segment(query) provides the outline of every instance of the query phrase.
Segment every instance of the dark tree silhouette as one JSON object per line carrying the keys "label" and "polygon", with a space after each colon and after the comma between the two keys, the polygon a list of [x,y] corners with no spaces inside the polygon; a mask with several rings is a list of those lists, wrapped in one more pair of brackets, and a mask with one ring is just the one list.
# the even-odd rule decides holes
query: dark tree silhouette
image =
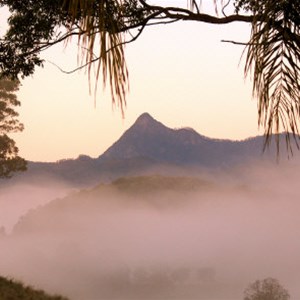
{"label": "dark tree silhouette", "polygon": [[0,82],[0,178],[6,178],[11,177],[12,173],[26,170],[26,164],[25,160],[18,156],[18,149],[14,141],[7,135],[8,133],[22,131],[24,126],[17,120],[18,114],[14,109],[14,107],[20,105],[20,104],[15,93],[19,87],[19,82],[6,79],[1,79]]}

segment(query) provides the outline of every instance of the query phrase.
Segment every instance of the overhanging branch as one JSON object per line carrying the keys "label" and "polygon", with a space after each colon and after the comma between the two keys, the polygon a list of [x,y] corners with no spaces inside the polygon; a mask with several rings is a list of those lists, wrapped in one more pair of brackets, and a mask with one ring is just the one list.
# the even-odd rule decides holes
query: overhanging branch
{"label": "overhanging branch", "polygon": [[155,12],[163,15],[168,18],[173,19],[188,21],[195,21],[208,23],[213,24],[226,24],[234,22],[241,22],[252,23],[254,18],[252,15],[243,15],[239,14],[225,15],[222,17],[215,16],[199,12],[201,11],[196,9],[196,12],[191,11],[193,10],[177,7],[167,7],[151,5],[147,4],[144,0],[140,0],[140,2],[144,7],[143,11],[153,13]]}

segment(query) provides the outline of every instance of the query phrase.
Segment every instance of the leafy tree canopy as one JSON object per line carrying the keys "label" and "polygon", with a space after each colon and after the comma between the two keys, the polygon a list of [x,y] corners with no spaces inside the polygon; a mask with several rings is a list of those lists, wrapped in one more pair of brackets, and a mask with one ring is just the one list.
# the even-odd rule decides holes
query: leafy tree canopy
{"label": "leafy tree canopy", "polygon": [[300,89],[299,80],[300,38],[299,34],[300,16],[300,1],[289,0],[211,0],[215,6],[215,14],[206,14],[202,9],[202,0],[188,0],[187,6],[165,6],[163,1],[158,1],[158,5],[146,0],[0,0],[0,6],[6,6],[10,9],[9,28],[6,34],[0,41],[0,71],[6,76],[17,78],[30,75],[34,72],[35,66],[41,66],[43,62],[40,56],[41,52],[55,44],[67,41],[73,36],[77,36],[79,43],[82,47],[80,68],[85,66],[90,72],[92,64],[97,63],[96,80],[102,72],[104,84],[108,81],[110,85],[113,103],[119,104],[122,110],[126,102],[126,94],[128,90],[128,72],[125,58],[124,45],[134,41],[141,35],[145,27],[181,21],[194,21],[215,24],[226,24],[236,22],[245,22],[251,24],[252,30],[247,42],[231,41],[245,46],[246,56],[245,75],[250,75],[253,81],[253,94],[258,102],[258,124],[264,127],[267,137],[282,130],[287,132],[287,141],[289,145],[291,131],[295,139],[298,132],[298,121],[300,114]]}
{"label": "leafy tree canopy", "polygon": [[6,178],[11,176],[14,172],[26,170],[26,164],[25,160],[18,156],[18,149],[15,143],[7,134],[9,133],[21,131],[23,130],[23,125],[17,120],[18,114],[14,109],[14,107],[20,105],[20,103],[17,99],[15,92],[19,89],[19,82],[6,79],[1,79],[0,82],[0,178]]}
{"label": "leafy tree canopy", "polygon": [[290,296],[288,292],[276,279],[272,278],[268,278],[261,280],[257,280],[251,284],[249,286],[245,291],[244,294],[244,300],[289,300]]}

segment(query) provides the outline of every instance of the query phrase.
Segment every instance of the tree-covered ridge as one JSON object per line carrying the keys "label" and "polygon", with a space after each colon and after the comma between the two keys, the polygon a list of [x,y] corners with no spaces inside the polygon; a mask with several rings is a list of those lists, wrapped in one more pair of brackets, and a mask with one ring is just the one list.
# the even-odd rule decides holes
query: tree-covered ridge
{"label": "tree-covered ridge", "polygon": [[151,194],[156,193],[161,193],[162,191],[183,192],[183,193],[192,192],[209,189],[214,185],[212,183],[202,179],[194,177],[189,177],[177,176],[175,177],[169,176],[153,175],[151,176],[122,177],[116,180],[112,183],[112,186],[122,193],[137,194],[143,194],[147,193]]}
{"label": "tree-covered ridge", "polygon": [[0,299],[3,300],[69,300],[66,298],[61,296],[55,295],[56,296],[51,296],[45,293],[44,291],[40,290],[36,290],[31,287],[23,285],[22,283],[14,281],[14,280],[3,278],[5,277],[0,277]]}

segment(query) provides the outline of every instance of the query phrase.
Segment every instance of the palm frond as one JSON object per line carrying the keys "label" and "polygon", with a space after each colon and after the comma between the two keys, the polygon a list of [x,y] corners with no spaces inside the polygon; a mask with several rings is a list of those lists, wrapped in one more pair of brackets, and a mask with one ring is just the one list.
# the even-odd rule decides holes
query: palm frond
{"label": "palm frond", "polygon": [[93,63],[97,60],[96,71],[95,93],[97,89],[97,83],[101,74],[104,88],[109,81],[110,85],[113,105],[119,105],[123,114],[126,103],[126,94],[129,88],[128,71],[125,58],[124,45],[124,33],[119,29],[118,18],[115,12],[122,11],[122,0],[104,0],[100,1],[92,0],[65,0],[64,6],[68,11],[72,18],[72,22],[76,24],[79,29],[78,42],[80,49],[84,49],[79,52],[80,58],[87,66],[89,78],[89,82],[91,82],[91,74],[93,70]]}
{"label": "palm frond", "polygon": [[[273,133],[275,133],[278,139],[278,134],[282,131],[286,132],[286,136],[289,148],[291,149],[290,134],[292,134],[298,146],[296,137],[299,133],[300,101],[300,83],[299,85],[300,72],[299,63],[300,59],[299,14],[297,18],[291,18],[291,8],[287,1],[280,1],[268,0],[264,2],[265,7],[257,11],[252,26],[251,38],[247,49],[247,53],[245,69],[245,75],[252,73],[253,81],[253,94],[258,100],[258,123],[265,128],[266,140],[266,144],[268,144]],[[277,140],[277,148],[279,152],[279,140]]]}

